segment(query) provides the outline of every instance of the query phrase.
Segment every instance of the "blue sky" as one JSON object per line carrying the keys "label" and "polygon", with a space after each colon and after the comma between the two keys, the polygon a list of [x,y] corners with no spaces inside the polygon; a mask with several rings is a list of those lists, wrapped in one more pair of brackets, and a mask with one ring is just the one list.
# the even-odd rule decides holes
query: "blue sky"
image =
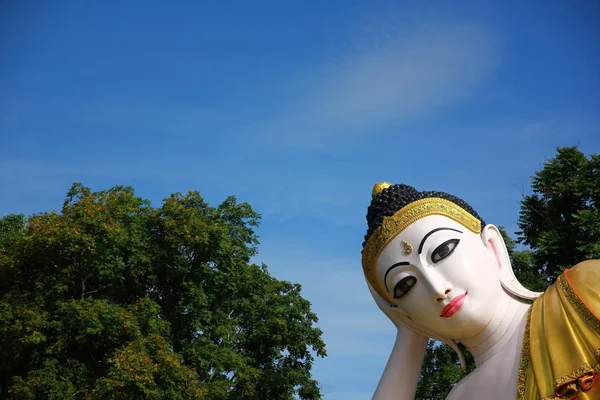
{"label": "blue sky", "polygon": [[336,1],[201,1],[161,2],[149,1],[103,1],[3,2],[0,11],[0,214],[30,213],[59,208],[71,183],[78,180],[97,191],[119,184],[133,186],[138,194],[157,204],[170,193],[197,189],[213,206],[232,193],[262,214],[260,260],[278,278],[301,283],[319,318],[330,355],[313,368],[327,400],[370,399],[393,344],[394,328],[377,309],[365,287],[360,264],[360,252],[371,188],[376,180],[410,184],[422,190],[444,190],[464,198],[489,222],[516,230],[521,191],[528,191],[530,175],[561,146],[577,145],[586,153],[600,153],[600,4],[593,1],[426,2]]}

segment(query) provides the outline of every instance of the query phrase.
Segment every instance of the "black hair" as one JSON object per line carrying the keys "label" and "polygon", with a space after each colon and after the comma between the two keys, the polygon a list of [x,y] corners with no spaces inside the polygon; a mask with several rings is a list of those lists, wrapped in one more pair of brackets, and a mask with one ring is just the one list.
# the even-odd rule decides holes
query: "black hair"
{"label": "black hair", "polygon": [[418,200],[426,198],[441,198],[452,202],[462,208],[481,221],[482,230],[485,226],[485,222],[470,205],[460,198],[444,192],[432,191],[428,191],[420,192],[411,186],[403,184],[395,184],[385,189],[373,198],[369,207],[368,207],[366,219],[367,219],[368,229],[363,242],[363,248],[368,239],[372,234],[382,223],[384,217],[391,216],[405,206]]}

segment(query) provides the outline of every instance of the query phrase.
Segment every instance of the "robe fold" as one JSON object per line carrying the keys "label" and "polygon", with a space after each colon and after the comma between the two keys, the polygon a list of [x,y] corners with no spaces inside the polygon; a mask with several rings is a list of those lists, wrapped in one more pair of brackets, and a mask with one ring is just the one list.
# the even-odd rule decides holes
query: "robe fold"
{"label": "robe fold", "polygon": [[522,344],[516,400],[600,400],[600,260],[589,260],[576,265],[559,276],[556,282],[534,301],[529,313]]}

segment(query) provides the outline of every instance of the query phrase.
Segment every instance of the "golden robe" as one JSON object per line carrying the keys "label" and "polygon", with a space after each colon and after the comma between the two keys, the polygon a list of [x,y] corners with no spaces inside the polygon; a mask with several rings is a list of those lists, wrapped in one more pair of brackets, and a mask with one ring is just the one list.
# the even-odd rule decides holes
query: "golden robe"
{"label": "golden robe", "polygon": [[561,274],[554,285],[548,288],[545,293],[535,300],[530,310],[523,340],[517,390],[517,400],[575,400],[600,400],[600,260],[589,260],[581,263]]}

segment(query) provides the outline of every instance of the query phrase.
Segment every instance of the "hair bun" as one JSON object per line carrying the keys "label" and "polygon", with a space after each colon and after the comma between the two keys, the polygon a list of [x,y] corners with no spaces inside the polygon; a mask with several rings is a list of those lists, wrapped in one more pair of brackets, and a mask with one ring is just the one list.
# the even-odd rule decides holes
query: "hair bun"
{"label": "hair bun", "polygon": [[372,198],[374,198],[385,189],[391,186],[392,186],[392,184],[387,182],[377,182],[374,186],[372,192]]}

